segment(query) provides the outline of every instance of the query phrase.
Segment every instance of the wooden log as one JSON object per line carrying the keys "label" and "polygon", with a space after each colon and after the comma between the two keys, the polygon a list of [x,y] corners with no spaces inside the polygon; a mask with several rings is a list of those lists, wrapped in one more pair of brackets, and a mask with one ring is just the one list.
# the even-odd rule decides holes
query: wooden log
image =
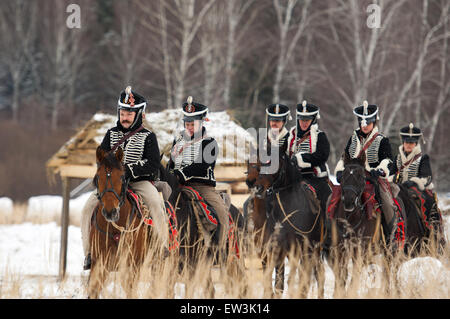
{"label": "wooden log", "polygon": [[235,194],[246,194],[250,192],[248,187],[246,183],[241,181],[237,182],[231,183],[232,193]]}
{"label": "wooden log", "polygon": [[246,177],[245,173],[246,169],[244,166],[216,166],[214,172],[215,177],[217,181],[245,181]]}
{"label": "wooden log", "polygon": [[85,178],[93,178],[96,173],[97,167],[92,165],[62,165],[60,168],[60,173],[61,177]]}
{"label": "wooden log", "polygon": [[69,217],[69,213],[70,187],[69,183],[70,179],[69,177],[63,177],[62,182],[63,192],[62,190],[63,202],[61,218],[61,231],[60,250],[59,273],[59,279],[63,281],[65,274],[66,270],[67,258],[67,249],[68,235]]}

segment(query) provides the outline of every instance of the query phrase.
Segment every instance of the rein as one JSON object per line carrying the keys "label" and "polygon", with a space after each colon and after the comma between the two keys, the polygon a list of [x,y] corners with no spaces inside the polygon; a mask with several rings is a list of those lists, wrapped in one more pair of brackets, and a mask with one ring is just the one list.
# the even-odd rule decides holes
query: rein
{"label": "rein", "polygon": [[279,192],[277,192],[276,195],[277,201],[279,206],[285,217],[282,221],[283,224],[285,220],[288,221],[288,222],[293,229],[294,229],[299,233],[303,235],[311,233],[312,231],[315,227],[317,223],[320,213],[317,213],[317,215],[313,224],[310,230],[306,231],[303,231],[296,227],[290,220],[290,216],[299,211],[297,210],[295,210],[287,215],[283,205],[280,199]]}
{"label": "rein", "polygon": [[[118,195],[113,186],[111,174],[111,172],[108,172],[106,167],[105,166],[106,178],[106,186],[102,193],[97,193],[97,197],[100,202],[105,194],[109,192],[113,193],[119,201],[119,209],[121,208],[125,201],[126,190],[128,187],[128,183],[125,179],[124,175],[121,177],[122,181],[122,187],[121,191],[120,196]],[[98,190],[97,180],[96,179],[95,183]],[[108,186],[109,183],[112,186]]]}
{"label": "rein", "polygon": [[[123,175],[121,178],[122,180],[122,186],[120,195],[118,195],[113,186],[112,181],[111,172],[108,172],[105,166],[106,178],[106,187],[101,194],[97,193],[97,197],[103,207],[102,199],[105,194],[109,192],[113,193],[119,201],[119,210],[121,209],[126,200],[126,192],[128,188],[128,183]],[[122,233],[129,233],[134,232],[139,229],[147,218],[144,214],[139,214],[141,217],[139,224],[135,227],[131,229],[126,229],[125,227],[118,225],[114,222],[110,222],[114,227]],[[135,205],[131,203],[132,207],[132,212],[130,215],[130,217],[134,215]],[[144,207],[141,198],[139,201],[139,206]],[[101,230],[97,227],[98,230],[107,234],[107,232]],[[112,186],[108,186],[109,183]]]}

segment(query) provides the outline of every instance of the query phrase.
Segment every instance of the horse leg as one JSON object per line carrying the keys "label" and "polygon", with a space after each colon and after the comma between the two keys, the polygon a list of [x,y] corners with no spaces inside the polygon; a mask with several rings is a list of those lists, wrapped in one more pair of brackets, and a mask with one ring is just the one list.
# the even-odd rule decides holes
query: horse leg
{"label": "horse leg", "polygon": [[323,299],[324,297],[325,274],[325,269],[323,261],[320,256],[320,249],[316,247],[315,251],[315,255],[313,269],[315,278],[317,282],[318,296],[319,299]]}
{"label": "horse leg", "polygon": [[284,259],[283,259],[280,264],[276,265],[275,268],[275,291],[273,295],[275,297],[281,297],[282,294],[284,290],[284,284],[285,270]]}
{"label": "horse leg", "polygon": [[332,251],[331,263],[332,269],[335,275],[334,296],[334,298],[341,298],[345,293],[346,282],[348,274],[347,260],[342,248],[338,253],[337,248],[333,248]]}
{"label": "horse leg", "polygon": [[88,298],[91,299],[98,299],[99,295],[104,283],[108,273],[107,272],[105,268],[106,267],[100,267],[103,265],[99,265],[95,259],[92,259],[91,266],[91,268],[88,280]]}

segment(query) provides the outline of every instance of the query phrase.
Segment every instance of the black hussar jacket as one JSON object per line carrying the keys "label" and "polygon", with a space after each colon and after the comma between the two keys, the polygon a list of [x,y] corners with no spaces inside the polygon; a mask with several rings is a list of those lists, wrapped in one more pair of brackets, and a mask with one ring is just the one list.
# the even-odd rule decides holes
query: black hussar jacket
{"label": "black hussar jacket", "polygon": [[399,148],[399,153],[394,164],[394,168],[399,177],[397,183],[403,183],[407,181],[411,181],[417,184],[420,190],[429,189],[433,189],[432,178],[432,174],[429,155],[425,154],[422,154],[421,148],[419,144],[418,144],[411,153],[407,154],[404,152],[402,144]]}
{"label": "black hussar jacket", "polygon": [[196,182],[206,184],[204,185],[216,186],[216,181],[214,175],[214,170],[218,152],[218,145],[214,138],[207,136],[205,128],[203,126],[201,136],[189,136],[183,131],[176,137],[172,145],[171,156],[169,163],[169,168],[179,177],[181,184],[186,184],[190,182]]}
{"label": "black hussar jacket", "polygon": [[[302,175],[306,177],[309,176],[324,177],[328,176],[328,169],[327,162],[330,152],[330,145],[326,135],[324,132],[320,131],[317,124],[313,124],[308,131],[303,131],[299,130],[297,133],[297,139],[295,139],[295,133],[296,129],[294,126],[291,130],[288,139],[286,153],[291,157],[296,156],[298,165],[301,169]],[[308,138],[302,138],[306,136]]]}
{"label": "black hussar jacket", "polygon": [[[383,170],[386,179],[395,173],[395,169],[393,163],[393,157],[390,143],[388,138],[378,132],[378,128],[376,125],[368,136],[361,131],[361,129],[356,129],[348,141],[345,150],[345,152],[349,158],[356,158],[368,142],[377,134],[378,134],[370,145],[365,151],[366,158],[365,167],[366,171],[371,171],[373,169],[379,169]],[[338,172],[344,170],[344,162],[342,157],[337,164],[335,171],[336,177]]]}
{"label": "black hussar jacket", "polygon": [[289,131],[283,125],[283,127],[279,134],[275,136],[276,135],[273,135],[271,130],[269,127],[267,137],[270,143],[280,148],[280,152],[285,152],[287,148],[287,144],[289,135]]}
{"label": "black hussar jacket", "polygon": [[[144,128],[129,138],[120,145],[124,152],[123,163],[131,182],[144,181],[144,180],[153,181],[157,179],[159,175],[160,157],[158,142],[155,134],[149,130]],[[131,131],[124,128],[118,120],[117,126],[108,130],[100,146],[106,151],[110,151],[115,144],[125,135]],[[135,126],[136,127],[140,127],[140,124]]]}

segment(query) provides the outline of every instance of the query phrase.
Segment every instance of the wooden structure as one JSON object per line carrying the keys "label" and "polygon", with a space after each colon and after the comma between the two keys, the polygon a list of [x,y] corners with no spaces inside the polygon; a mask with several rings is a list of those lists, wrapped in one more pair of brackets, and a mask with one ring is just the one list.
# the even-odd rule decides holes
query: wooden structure
{"label": "wooden structure", "polygon": [[[96,170],[96,148],[100,144],[108,129],[116,126],[117,116],[103,113],[97,113],[68,141],[48,160],[46,165],[49,179],[55,179],[58,174],[62,180],[62,186],[63,204],[61,218],[61,237],[59,275],[61,279],[65,276],[67,249],[67,242],[69,218],[70,183],[72,179],[88,179],[94,177]],[[208,116],[209,121],[204,122],[208,135],[213,137],[218,141],[220,153],[216,162],[215,175],[218,185],[217,189],[231,193],[247,193],[247,188],[245,184],[245,161],[251,144],[256,142],[252,136],[235,121],[231,117],[227,112],[211,112]],[[174,137],[182,128],[182,113],[178,110],[170,109],[162,112],[146,114],[144,126],[156,133],[160,150],[164,154],[162,162],[167,162]]]}

